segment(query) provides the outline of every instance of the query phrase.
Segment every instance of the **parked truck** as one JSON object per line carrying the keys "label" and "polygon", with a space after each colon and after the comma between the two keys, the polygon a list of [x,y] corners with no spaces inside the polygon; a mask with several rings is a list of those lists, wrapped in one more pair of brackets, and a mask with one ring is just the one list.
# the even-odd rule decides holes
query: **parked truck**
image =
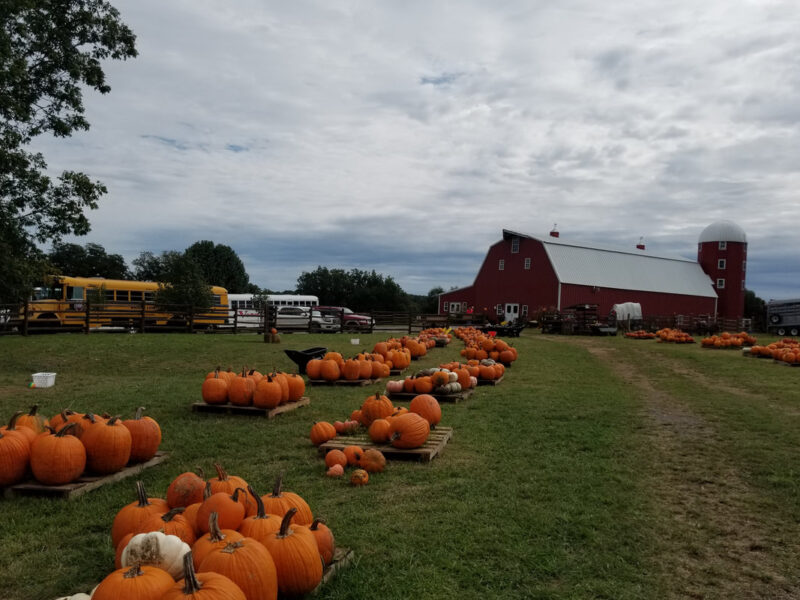
{"label": "parked truck", "polygon": [[767,313],[766,318],[768,332],[781,336],[798,336],[800,333],[800,299],[791,299],[787,300],[770,300],[766,306]]}

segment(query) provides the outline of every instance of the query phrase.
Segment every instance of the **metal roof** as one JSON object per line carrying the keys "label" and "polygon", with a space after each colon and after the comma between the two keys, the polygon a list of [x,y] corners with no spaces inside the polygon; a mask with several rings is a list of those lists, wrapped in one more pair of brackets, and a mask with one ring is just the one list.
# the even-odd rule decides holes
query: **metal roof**
{"label": "metal roof", "polygon": [[503,230],[505,240],[514,236],[535,239],[542,243],[560,283],[619,289],[687,295],[713,298],[717,297],[710,278],[696,261],[679,258],[661,256],[639,250],[625,250],[597,245],[580,244],[552,237],[536,237]]}

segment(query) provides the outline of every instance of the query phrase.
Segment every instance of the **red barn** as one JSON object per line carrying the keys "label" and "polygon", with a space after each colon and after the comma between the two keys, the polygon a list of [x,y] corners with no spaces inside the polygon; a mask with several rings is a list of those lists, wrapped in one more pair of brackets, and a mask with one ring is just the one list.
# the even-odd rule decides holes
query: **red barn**
{"label": "red barn", "polygon": [[[631,249],[611,248],[565,241],[555,232],[546,237],[535,237],[503,229],[503,238],[491,246],[472,285],[439,295],[439,313],[465,313],[472,309],[476,315],[485,314],[496,320],[526,319],[541,308],[563,309],[578,304],[598,305],[599,315],[607,315],[615,303],[640,302],[644,316],[669,315],[718,315],[718,285],[741,288],[741,297],[725,296],[726,318],[740,318],[743,309],[744,259],[747,250],[743,231],[734,224],[725,222],[712,225],[701,234],[699,252],[703,258],[701,262],[652,254],[645,251],[643,244]],[[727,277],[712,277],[704,270],[707,262],[725,270]],[[725,262],[717,256],[717,252],[727,252]],[[728,281],[736,281],[735,285],[728,286]]]}

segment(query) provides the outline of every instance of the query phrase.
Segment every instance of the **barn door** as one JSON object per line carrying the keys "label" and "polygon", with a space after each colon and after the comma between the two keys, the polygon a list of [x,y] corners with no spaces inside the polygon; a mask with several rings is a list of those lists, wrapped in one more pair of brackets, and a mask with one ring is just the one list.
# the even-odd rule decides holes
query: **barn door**
{"label": "barn door", "polygon": [[504,320],[508,322],[513,322],[519,318],[519,304],[513,303],[505,303],[505,311]]}

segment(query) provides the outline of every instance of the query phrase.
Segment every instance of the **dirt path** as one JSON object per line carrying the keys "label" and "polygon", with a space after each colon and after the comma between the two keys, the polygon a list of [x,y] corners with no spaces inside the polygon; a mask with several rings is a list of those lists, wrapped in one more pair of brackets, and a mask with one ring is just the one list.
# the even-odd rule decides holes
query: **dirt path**
{"label": "dirt path", "polygon": [[[643,431],[654,455],[651,462],[652,472],[647,475],[655,507],[664,516],[653,524],[658,551],[657,564],[667,582],[668,598],[785,599],[800,597],[795,570],[788,575],[781,563],[785,562],[786,543],[797,547],[797,526],[783,522],[775,516],[774,506],[744,481],[736,465],[719,442],[714,426],[692,411],[687,403],[659,389],[620,352],[595,338],[563,337],[557,342],[581,345],[625,383],[634,387],[643,404]],[[711,381],[672,359],[663,365],[671,372],[703,378],[700,384],[719,387],[722,382]],[[791,557],[800,549],[795,547],[787,552]],[[731,389],[735,393],[744,395],[748,392]]]}

